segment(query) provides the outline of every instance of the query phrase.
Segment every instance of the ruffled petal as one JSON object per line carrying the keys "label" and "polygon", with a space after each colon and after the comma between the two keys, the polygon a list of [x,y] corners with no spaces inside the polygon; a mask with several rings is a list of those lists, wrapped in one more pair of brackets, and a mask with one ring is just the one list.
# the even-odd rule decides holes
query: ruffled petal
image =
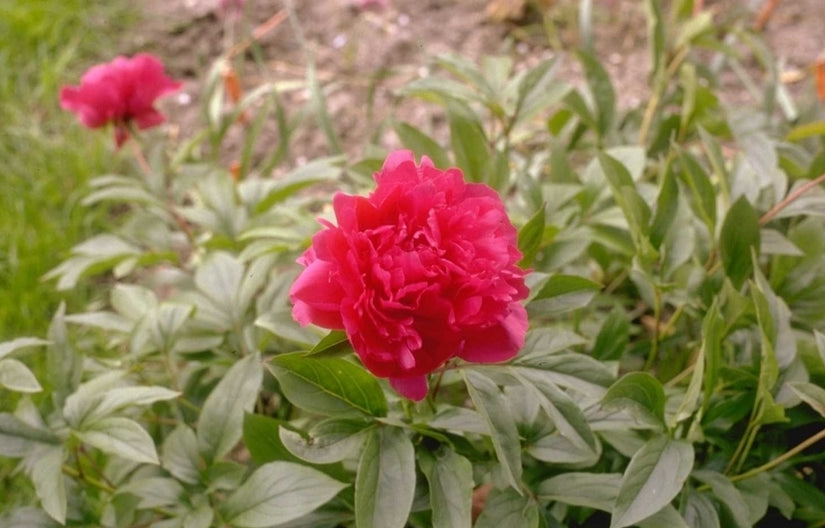
{"label": "ruffled petal", "polygon": [[305,325],[311,323],[330,329],[340,329],[344,328],[341,312],[341,304],[344,293],[340,286],[330,277],[333,267],[330,263],[320,260],[315,260],[302,272],[289,291],[289,297],[293,305],[293,316],[300,324]]}
{"label": "ruffled petal", "polygon": [[498,324],[486,328],[478,329],[467,332],[465,343],[458,356],[467,361],[479,363],[494,363],[506,361],[514,357],[524,345],[526,331],[528,324],[526,311],[522,304],[512,304],[509,315]]}

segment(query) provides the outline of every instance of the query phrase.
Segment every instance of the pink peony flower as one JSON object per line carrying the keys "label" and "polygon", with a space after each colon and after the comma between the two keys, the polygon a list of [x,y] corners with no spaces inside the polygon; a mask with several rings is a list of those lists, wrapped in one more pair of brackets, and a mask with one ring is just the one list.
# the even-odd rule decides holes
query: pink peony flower
{"label": "pink peony flower", "polygon": [[389,7],[389,0],[353,0],[355,6],[360,9],[368,9],[372,7],[383,9]]}
{"label": "pink peony flower", "polygon": [[155,56],[148,54],[139,54],[131,58],[119,56],[111,62],[94,66],[83,75],[80,86],[68,86],[61,89],[60,98],[61,107],[76,113],[83,124],[90,128],[99,128],[111,123],[115,128],[115,137],[118,147],[128,138],[129,130],[128,125],[133,122],[141,129],[153,127],[165,121],[165,117],[154,108],[154,101],[164,95],[178,90],[182,85],[166,76],[161,61]]}
{"label": "pink peony flower", "polygon": [[427,375],[453,357],[484,363],[508,360],[523,346],[527,325],[526,311],[520,302],[529,294],[524,282],[525,271],[516,266],[522,255],[517,248],[517,232],[508,218],[500,197],[487,185],[466,183],[459,169],[438,170],[426,156],[417,167],[411,151],[395,151],[388,156],[381,171],[374,175],[378,187],[367,197],[336,193],[333,203],[338,226],[322,221],[326,228],[315,234],[311,246],[299,260],[305,268],[290,290],[294,318],[303,325],[310,323],[332,329],[345,329],[352,346],[367,369],[377,376],[386,378],[402,396],[421,401],[428,392]]}
{"label": "pink peony flower", "polygon": [[234,19],[240,18],[242,16],[244,8],[245,0],[218,0],[218,11],[224,16]]}

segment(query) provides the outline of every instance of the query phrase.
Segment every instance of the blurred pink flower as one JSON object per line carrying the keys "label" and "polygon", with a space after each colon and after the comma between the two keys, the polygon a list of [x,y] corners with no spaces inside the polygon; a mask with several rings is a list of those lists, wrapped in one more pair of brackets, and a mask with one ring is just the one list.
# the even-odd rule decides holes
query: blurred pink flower
{"label": "blurred pink flower", "polygon": [[243,12],[244,6],[246,0],[218,0],[218,10],[224,15],[233,18],[240,18]]}
{"label": "blurred pink flower", "polygon": [[496,191],[485,185],[465,182],[459,169],[438,170],[426,156],[418,166],[411,151],[395,151],[388,156],[381,171],[375,174],[376,188],[368,197],[335,194],[333,202],[337,225],[322,221],[325,227],[313,237],[312,244],[299,261],[305,268],[290,290],[294,318],[302,324],[312,323],[331,329],[344,329],[358,357],[375,376],[387,378],[398,393],[415,401],[425,397],[428,390],[427,375],[455,356],[471,362],[489,363],[509,360],[523,347],[527,325],[526,311],[520,301],[526,298],[525,271],[516,266],[522,255],[517,247],[517,234]]}
{"label": "blurred pink flower", "polygon": [[382,8],[389,8],[389,0],[353,0],[353,4],[360,9],[364,9],[372,7]]}
{"label": "blurred pink flower", "polygon": [[116,143],[120,147],[129,136],[129,124],[134,123],[140,130],[160,125],[166,118],[154,108],[154,103],[160,96],[179,90],[182,84],[173,80],[165,75],[163,65],[158,58],[150,54],[138,54],[131,58],[119,56],[110,62],[92,67],[82,76],[80,86],[67,86],[62,88],[60,94],[60,103],[62,108],[76,113],[80,121],[89,128],[99,128],[110,124],[114,125]]}

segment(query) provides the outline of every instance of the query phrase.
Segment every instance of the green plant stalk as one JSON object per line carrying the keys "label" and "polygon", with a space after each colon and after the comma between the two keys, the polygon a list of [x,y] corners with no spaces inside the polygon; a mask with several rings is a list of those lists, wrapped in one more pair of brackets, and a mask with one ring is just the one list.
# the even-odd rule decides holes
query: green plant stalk
{"label": "green plant stalk", "polygon": [[[825,439],[825,429],[824,429],[798,444],[793,448],[774,459],[762,465],[740,474],[730,477],[733,482],[746,479],[767,471],[783,463],[802,451],[819,441]],[[825,526],[825,524],[820,524],[819,526]]]}
{"label": "green plant stalk", "polygon": [[790,194],[784,199],[778,203],[763,215],[759,220],[759,225],[762,226],[769,222],[779,213],[809,190],[825,182],[825,173],[808,182]]}
{"label": "green plant stalk", "polygon": [[653,335],[651,341],[651,346],[643,370],[648,371],[652,368],[657,358],[660,338],[661,314],[662,308],[661,293],[658,286],[654,285],[654,320]]}
{"label": "green plant stalk", "polygon": [[646,145],[654,117],[671,79],[686,58],[689,51],[688,47],[682,47],[673,58],[669,64],[663,76],[655,82],[654,91],[651,96],[645,109],[641,126],[640,127],[638,143],[643,146]]}
{"label": "green plant stalk", "polygon": [[118,490],[104,483],[79,472],[78,470],[66,464],[65,463],[62,467],[62,472],[71,477],[79,479],[88,484],[96,488],[109,494],[113,494]]}

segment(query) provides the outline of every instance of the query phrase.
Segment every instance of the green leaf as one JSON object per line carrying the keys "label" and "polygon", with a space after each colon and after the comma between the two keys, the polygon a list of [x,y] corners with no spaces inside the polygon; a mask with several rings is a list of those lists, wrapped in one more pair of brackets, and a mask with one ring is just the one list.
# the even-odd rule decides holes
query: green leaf
{"label": "green leaf", "polygon": [[556,274],[552,276],[544,283],[539,291],[529,300],[528,309],[532,312],[546,316],[556,315],[584,307],[594,298],[597,292],[601,289],[601,285],[584,277],[573,275]]}
{"label": "green leaf", "polygon": [[678,186],[672,171],[666,169],[661,185],[657,200],[656,211],[651,223],[650,232],[650,242],[655,249],[660,247],[672,225],[677,213],[679,204],[678,195]]}
{"label": "green leaf", "polygon": [[602,400],[602,404],[606,406],[615,405],[626,406],[646,420],[659,424],[664,424],[664,409],[666,400],[664,390],[661,382],[646,372],[632,372],[622,377],[609,388]]}
{"label": "green leaf", "polygon": [[633,525],[651,516],[669,504],[681,490],[693,467],[694,453],[692,445],[686,442],[671,439],[666,436],[656,436],[647,442],[632,458],[623,476],[611,518],[611,528],[621,528]]}
{"label": "green leaf", "polygon": [[176,479],[165,477],[147,477],[132,480],[117,488],[117,494],[127,493],[131,494],[139,499],[137,507],[143,509],[155,508],[180,505],[185,499],[186,493],[182,485]]}
{"label": "green leaf", "polygon": [[0,343],[0,359],[18,350],[29,347],[36,346],[46,345],[50,344],[50,341],[32,337],[22,337],[9,341]]}
{"label": "green leaf", "polygon": [[49,430],[33,426],[23,421],[19,418],[9,413],[0,413],[0,455],[11,457],[22,457],[30,452],[33,446],[40,444],[55,445],[60,445],[60,438]]}
{"label": "green leaf", "polygon": [[793,382],[788,385],[798,397],[813,408],[817,412],[825,418],[825,390],[821,387],[808,382]]}
{"label": "green leaf", "polygon": [[426,155],[431,159],[436,167],[445,168],[451,166],[449,158],[443,148],[433,139],[420,130],[405,122],[398,122],[394,124],[394,129],[404,146],[419,155]]}
{"label": "green leaf", "polygon": [[511,487],[501,490],[494,488],[487,497],[483,510],[476,523],[474,528],[540,528],[540,516],[538,506],[529,496],[523,496]]}
{"label": "green leaf", "polygon": [[699,37],[713,30],[714,29],[712,12],[703,10],[698,13],[684,22],[676,39],[674,45],[675,49],[690,45]]}
{"label": "green leaf", "polygon": [[233,526],[241,528],[262,528],[289,522],[311,512],[334,497],[347,485],[333,479],[321,472],[308,467],[287,462],[271,462],[258,468],[221,506],[222,517]]}
{"label": "green leaf", "polygon": [[549,106],[557,103],[563,99],[571,89],[568,84],[554,78],[559,62],[557,57],[553,57],[540,63],[529,71],[521,78],[518,88],[517,114],[513,117],[518,121],[525,121]]}
{"label": "green leaf", "polygon": [[611,127],[614,118],[616,98],[614,90],[609,76],[603,66],[592,53],[584,50],[578,50],[576,55],[583,68],[587,81],[597,109],[597,129],[600,136],[605,136]]}
{"label": "green leaf", "polygon": [[428,481],[430,493],[430,503],[432,510],[432,528],[468,528],[472,525],[471,512],[473,485],[473,471],[471,462],[450,449],[444,448],[434,455],[425,450],[419,451],[419,462],[421,469]]}
{"label": "green leaf", "polygon": [[604,321],[593,345],[591,352],[592,356],[597,359],[603,361],[617,360],[621,358],[629,342],[630,326],[627,316],[621,308],[616,307],[608,316]]}
{"label": "green leaf", "polygon": [[566,352],[551,354],[533,354],[515,359],[513,365],[520,374],[526,369],[539,371],[538,375],[559,386],[576,391],[591,398],[598,399],[603,397],[608,387],[615,381],[615,377],[611,370],[603,363],[587,355],[574,352]]}
{"label": "green leaf", "polygon": [[80,383],[83,359],[82,354],[74,350],[68,340],[65,322],[65,303],[61,303],[51,322],[48,332],[48,338],[51,343],[47,350],[46,361],[47,385],[51,390],[55,405],[59,407],[63,405],[64,401],[77,387]]}
{"label": "green leaf", "polygon": [[161,448],[160,460],[162,467],[180,481],[190,484],[195,484],[200,480],[201,472],[205,465],[200,456],[197,437],[194,431],[188,426],[180,424],[167,436]]}
{"label": "green leaf", "polygon": [[540,246],[544,236],[545,226],[545,207],[544,204],[539,209],[519,231],[518,236],[518,246],[523,255],[522,259],[519,263],[520,266],[526,267],[530,266]]}
{"label": "green leaf", "polygon": [[648,48],[651,52],[651,73],[650,78],[655,80],[664,75],[665,69],[665,64],[667,52],[666,45],[665,29],[661,9],[661,3],[657,0],[645,0],[644,4],[647,21],[648,38],[649,42]]}
{"label": "green leaf", "polygon": [[513,415],[496,384],[491,379],[477,371],[465,370],[463,372],[467,389],[475,407],[490,427],[491,438],[498,460],[502,467],[504,475],[509,485],[520,493],[520,484],[522,473],[521,447],[518,433]]}
{"label": "green leaf", "polygon": [[786,140],[789,141],[799,141],[813,137],[825,135],[825,121],[815,121],[817,122],[804,123],[793,128],[787,133]]}
{"label": "green leaf", "polygon": [[119,456],[139,463],[160,464],[155,447],[154,442],[149,434],[135,421],[124,417],[107,417],[84,425],[84,429],[75,431],[74,434],[82,441],[107,453]]}
{"label": "green leaf", "polygon": [[451,144],[455,157],[456,165],[463,170],[467,179],[474,182],[482,182],[484,173],[491,156],[487,138],[477,116],[468,106],[452,102],[448,106],[448,118],[450,129]]}
{"label": "green leaf", "polygon": [[317,427],[309,439],[305,440],[301,435],[284,427],[279,428],[279,437],[285,448],[293,455],[304,461],[314,464],[332,464],[355,456],[364,444],[368,423],[361,421],[333,419],[320,423],[321,430]]}
{"label": "green leaf", "polygon": [[684,509],[684,514],[685,520],[689,526],[700,528],[721,528],[719,515],[713,502],[709,497],[707,493],[700,493],[689,490]]}
{"label": "green leaf", "polygon": [[692,199],[691,204],[694,210],[707,226],[709,233],[715,233],[716,221],[717,216],[716,201],[717,194],[705,170],[693,156],[679,148],[678,157],[681,165],[679,175],[691,192]]}
{"label": "green leaf", "polygon": [[295,405],[314,413],[331,416],[353,414],[363,414],[380,417],[386,415],[387,411],[386,399],[378,381],[361,367],[347,360],[339,358],[320,358],[308,357],[300,353],[278,355],[268,366],[278,380],[285,395]]}
{"label": "green leaf", "polygon": [[736,528],[749,528],[753,525],[750,522],[748,509],[745,501],[741,493],[726,476],[719,473],[707,470],[697,470],[692,473],[692,477],[710,486],[713,491],[715,498],[721,502],[730,514],[731,520],[733,521]]}
{"label": "green leaf", "polygon": [[245,412],[250,412],[253,408],[259,392],[263,377],[260,361],[260,354],[257,352],[236,362],[226,373],[204,402],[198,422],[197,435],[201,452],[207,460],[217,460],[230,451],[242,436],[242,426]]}
{"label": "green leaf", "polygon": [[638,528],[695,528],[688,525],[676,509],[671,505],[666,505],[665,507],[649,517],[638,523]]}
{"label": "green leaf", "polygon": [[[560,454],[568,459],[558,459],[557,462],[591,464],[597,462],[599,455],[599,446],[583,412],[569,396],[536,371],[523,371],[519,376],[527,387],[532,389],[541,407],[552,420],[556,430],[552,437],[560,436],[571,444],[573,449],[567,448]],[[541,459],[552,462],[555,460],[546,458]]]}
{"label": "green leaf", "polygon": [[300,459],[291,454],[282,443],[279,434],[282,427],[290,427],[288,422],[262,415],[248,413],[244,416],[243,429],[243,441],[255,463],[260,465],[275,461],[286,461],[300,463]]}
{"label": "green leaf", "polygon": [[12,358],[9,358],[0,360],[0,386],[18,392],[31,393],[43,391],[41,386],[29,368],[19,360]]}
{"label": "green leaf", "polygon": [[610,185],[615,201],[622,211],[627,222],[630,234],[638,253],[646,259],[654,258],[656,252],[651,245],[648,237],[651,212],[649,207],[639,194],[631,174],[626,166],[614,157],[602,152],[598,156],[599,163]]}
{"label": "green leaf", "polygon": [[741,287],[744,282],[751,274],[753,270],[751,254],[752,249],[759,255],[760,243],[759,218],[755,210],[745,196],[741,196],[730,208],[723,223],[720,235],[719,247],[720,255],[726,274],[737,289]]}
{"label": "green leaf", "polygon": [[703,379],[703,410],[707,409],[711,400],[711,396],[715,393],[722,365],[723,357],[722,341],[724,337],[724,331],[725,323],[720,314],[718,304],[715,300],[706,314],[702,324],[702,345],[700,353],[704,356],[706,369]]}
{"label": "green leaf", "polygon": [[67,497],[62,469],[65,456],[63,447],[56,446],[54,447],[38,447],[31,455],[34,462],[30,470],[30,476],[41,505],[48,515],[59,523],[65,526],[67,511]]}
{"label": "green leaf", "polygon": [[403,430],[393,427],[379,427],[369,438],[361,455],[355,485],[355,509],[356,527],[361,528],[405,528],[413,502],[416,478],[413,445]]}
{"label": "green leaf", "polygon": [[560,474],[544,481],[539,485],[536,493],[541,499],[571,505],[592,508],[608,512],[612,511],[621,483],[622,475],[617,473],[574,473]]}
{"label": "green leaf", "polygon": [[170,400],[178,397],[181,393],[159,386],[133,386],[131,387],[116,387],[99,394],[96,401],[84,415],[83,421],[93,421],[112,414],[130,406],[144,406],[160,401]]}
{"label": "green leaf", "polygon": [[244,266],[240,261],[228,253],[222,252],[213,252],[198,267],[195,274],[195,283],[199,290],[211,300],[227,319],[227,323],[230,328],[240,320],[242,315],[238,301],[242,282],[244,275]]}
{"label": "green leaf", "polygon": [[352,348],[345,331],[332,330],[321,339],[307,354],[307,356],[326,357],[332,357],[344,355],[352,352]]}

